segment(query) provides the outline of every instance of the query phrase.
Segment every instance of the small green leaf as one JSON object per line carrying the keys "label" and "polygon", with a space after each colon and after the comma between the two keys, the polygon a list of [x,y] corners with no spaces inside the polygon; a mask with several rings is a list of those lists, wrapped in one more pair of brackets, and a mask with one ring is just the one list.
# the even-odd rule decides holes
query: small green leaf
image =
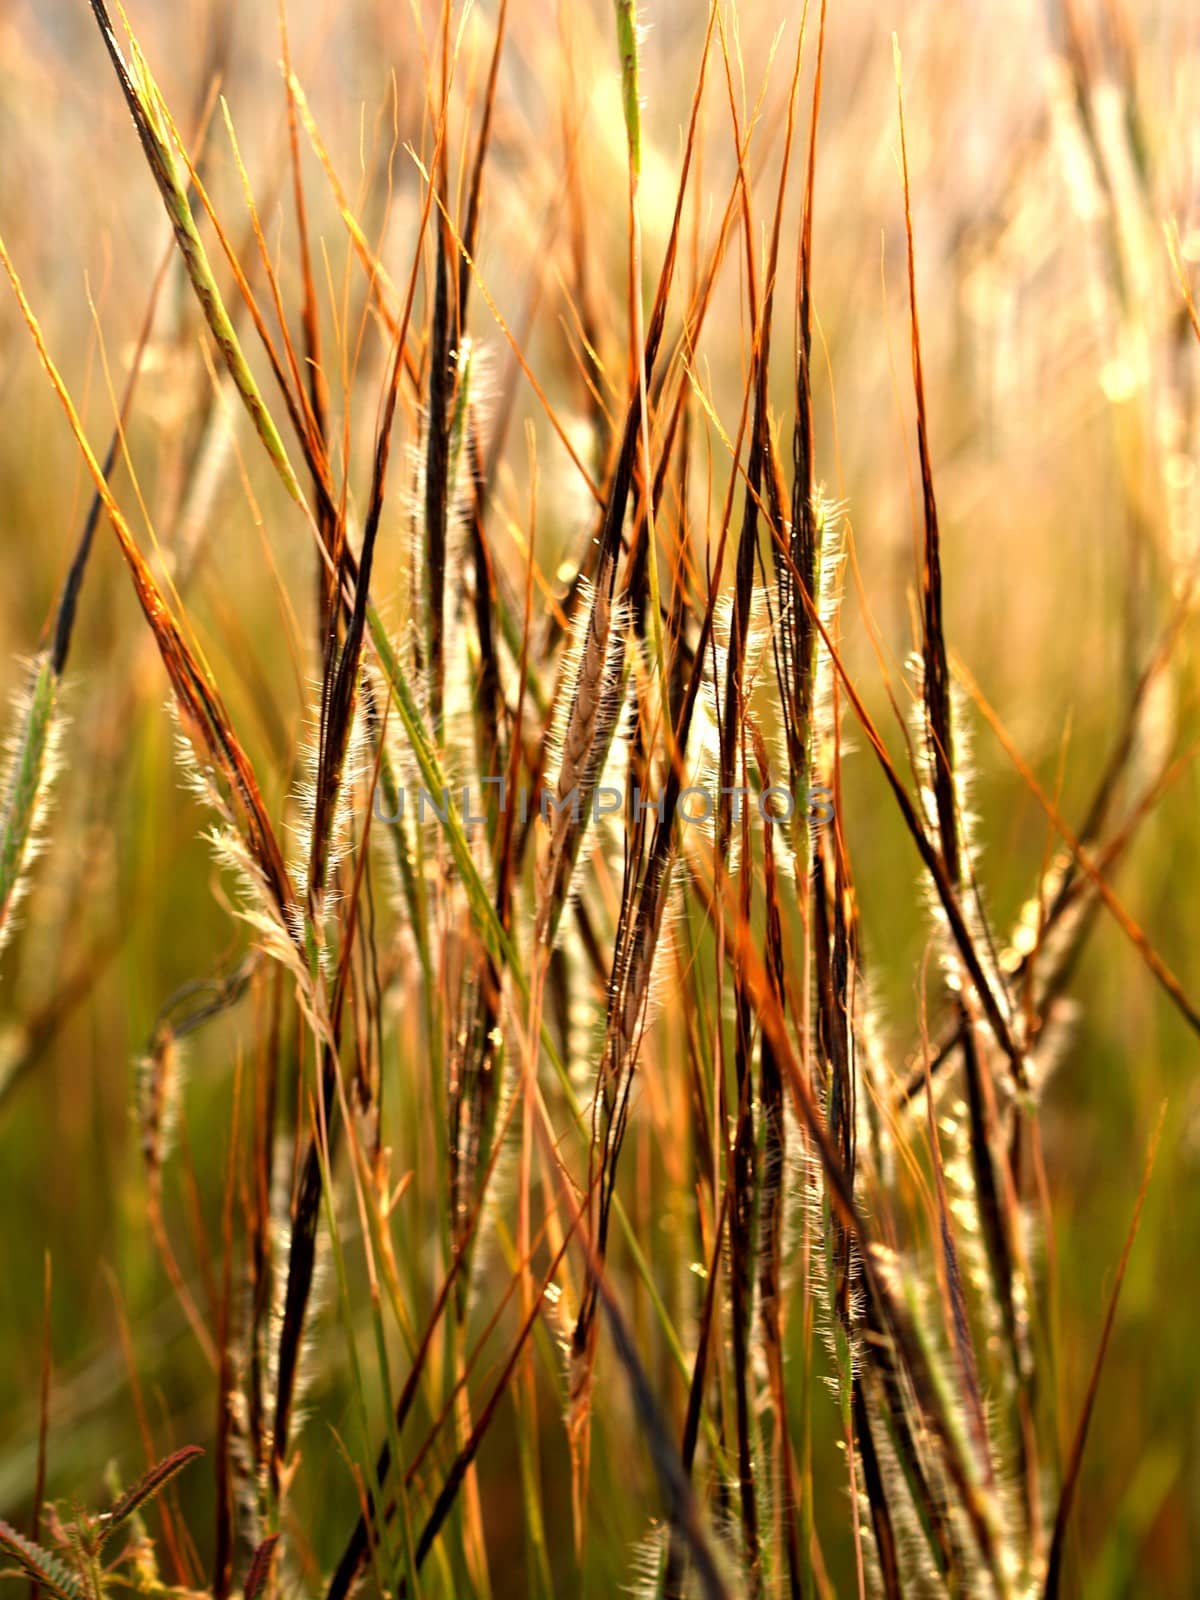
{"label": "small green leaf", "polygon": [[82,1589],[80,1583],[68,1570],[60,1559],[23,1535],[0,1518],[0,1551],[10,1555],[37,1584],[62,1600],[82,1600]]}

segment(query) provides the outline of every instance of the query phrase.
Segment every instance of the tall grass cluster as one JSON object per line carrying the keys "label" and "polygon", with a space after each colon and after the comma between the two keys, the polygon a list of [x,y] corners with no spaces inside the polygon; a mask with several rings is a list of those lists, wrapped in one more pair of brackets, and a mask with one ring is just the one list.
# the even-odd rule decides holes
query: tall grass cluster
{"label": "tall grass cluster", "polygon": [[65,1600],[116,1595],[487,1597],[1190,1596],[1200,1585],[1200,1397],[1191,1288],[1200,1260],[1195,667],[1200,435],[1200,38],[1187,6],[1119,0],[773,7],[764,0],[411,0],[411,4],[15,2],[0,7],[0,464],[9,753],[0,806],[0,1580]]}

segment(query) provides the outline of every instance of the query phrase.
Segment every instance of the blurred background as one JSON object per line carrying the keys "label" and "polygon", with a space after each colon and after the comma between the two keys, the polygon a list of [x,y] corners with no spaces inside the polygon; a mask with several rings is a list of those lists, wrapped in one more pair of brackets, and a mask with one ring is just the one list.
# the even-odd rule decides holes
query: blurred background
{"label": "blurred background", "polygon": [[[874,716],[891,727],[888,691],[907,699],[919,518],[892,33],[902,56],[925,376],[944,544],[947,638],[1043,785],[1077,828],[1141,673],[1200,557],[1198,357],[1163,228],[1175,223],[1183,271],[1200,272],[1200,13],[1186,0],[833,0],[829,12],[813,233],[818,470],[853,530],[841,634],[847,662]],[[174,763],[166,681],[110,534],[101,528],[72,649],[66,754],[47,851],[17,937],[0,964],[0,1516],[26,1518],[35,1483],[45,1266],[51,1266],[49,1493],[98,1504],[110,1460],[131,1476],[144,1449],[213,1438],[216,1391],[152,1239],[133,1098],[136,1061],[180,986],[229,971],[244,944]],[[1075,1520],[1088,1597],[1200,1593],[1200,1322],[1200,1053],[1125,936],[1102,915],[1070,985],[1061,1059],[1044,1097],[1043,1130],[1055,1236],[1041,1268],[1058,1336],[1063,1438],[1075,1423],[1152,1128],[1165,1101],[1164,1137],[1099,1396]],[[143,543],[179,580],[190,619],[278,813],[291,784],[312,675],[312,547],[211,375],[188,286],[171,264],[134,404],[118,491]],[[0,0],[0,229],[98,453],[107,442],[155,272],[169,245],[161,208],[85,0]],[[606,368],[620,375],[627,345],[626,161],[617,58],[608,0],[512,0],[478,254],[479,274],[556,407],[586,442],[575,305]],[[428,2],[287,0],[292,63],[345,198],[401,285],[407,274],[431,138],[424,80],[439,21]],[[77,453],[7,286],[0,301],[0,690],[15,694],[45,631],[90,495]],[[129,17],[183,135],[193,140],[217,74],[290,307],[297,308],[278,21],[274,4],[131,0]],[[879,1015],[899,1073],[919,1033],[917,978],[929,931],[914,858],[871,760],[848,757],[843,802]],[[235,1009],[189,1040],[183,1120],[163,1203],[176,1254],[198,1302],[213,1292],[235,1069],[255,1045],[249,1020]],[[576,559],[590,519],[584,489],[480,294],[470,324],[508,433],[496,492],[505,518],[528,525],[531,427],[539,470],[537,549],[547,574]],[[1123,902],[1193,998],[1199,993],[1200,783],[1185,760],[1134,837],[1113,882]],[[648,0],[642,68],[646,282],[658,275],[706,17],[695,0]],[[969,701],[984,896],[998,928],[1010,930],[1033,889],[1048,841],[1046,817]],[[749,159],[757,227],[770,221],[798,9],[743,0],[727,14],[734,97],[744,118],[759,117]],[[721,505],[748,354],[744,254],[734,241],[693,364],[715,415],[697,447],[693,515],[700,538]],[[356,1500],[336,1442],[350,1426],[338,1339],[321,1344],[295,1492],[316,1568],[335,1560]],[[358,307],[359,285],[335,191],[306,139],[305,174],[331,344]],[[1197,736],[1195,630],[1187,626],[1143,731],[1138,770],[1151,775]],[[348,415],[350,493],[363,497],[387,345],[369,322],[352,379],[330,375],[337,416]],[[495,0],[453,10],[462,37],[448,160],[456,171],[490,60]],[[728,96],[715,71],[702,118],[700,241],[709,243],[735,176]],[[806,109],[785,220],[774,400],[782,434],[791,433],[792,294]],[[255,255],[221,112],[207,119],[203,178],[244,262]],[[511,1438],[500,1423],[481,1455],[481,1496],[498,1549],[519,1513]],[[628,1488],[599,1519],[593,1593],[615,1592],[643,1524]],[[404,615],[404,510],[389,504],[375,589],[385,615]],[[400,1168],[423,1139],[417,1081],[399,1082],[390,1107]],[[179,1490],[199,1549],[211,1539],[211,1492],[198,1471]],[[570,1547],[568,1486],[548,1469],[547,1527],[555,1550]],[[832,1533],[827,1558],[841,1594],[851,1558]],[[547,1461],[564,1456],[560,1426],[546,1418]],[[595,1469],[646,1474],[643,1460]]]}

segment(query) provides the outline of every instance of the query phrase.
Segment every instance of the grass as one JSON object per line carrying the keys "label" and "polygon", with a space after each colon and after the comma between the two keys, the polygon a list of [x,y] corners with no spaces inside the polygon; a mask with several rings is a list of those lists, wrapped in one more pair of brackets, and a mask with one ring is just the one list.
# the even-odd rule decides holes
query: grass
{"label": "grass", "polygon": [[663,5],[279,6],[277,17],[199,0],[172,19],[96,0],[44,16],[20,2],[1,15],[0,115],[20,136],[0,205],[3,502],[38,538],[6,547],[14,701],[0,825],[0,1141],[5,1177],[0,1293],[0,1581],[72,1600],[116,1592],[461,1597],[1189,1594],[1200,1572],[1193,1320],[1179,1286],[1196,1266],[1196,990],[1187,909],[1195,852],[1196,226],[1181,178],[1196,52],[1118,4],[948,20],[939,9]]}

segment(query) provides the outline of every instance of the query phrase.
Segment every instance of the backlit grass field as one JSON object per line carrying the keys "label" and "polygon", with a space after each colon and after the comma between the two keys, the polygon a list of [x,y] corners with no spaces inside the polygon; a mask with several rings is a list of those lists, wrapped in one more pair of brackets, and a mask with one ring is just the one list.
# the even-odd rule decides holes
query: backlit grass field
{"label": "backlit grass field", "polygon": [[812,1],[803,10],[758,0],[182,1],[0,0],[0,681],[10,756],[0,792],[0,1585],[69,1600],[120,1594],[486,1596],[1191,1596],[1200,1591],[1200,972],[1195,589],[1200,551],[1200,23],[1184,0]]}

